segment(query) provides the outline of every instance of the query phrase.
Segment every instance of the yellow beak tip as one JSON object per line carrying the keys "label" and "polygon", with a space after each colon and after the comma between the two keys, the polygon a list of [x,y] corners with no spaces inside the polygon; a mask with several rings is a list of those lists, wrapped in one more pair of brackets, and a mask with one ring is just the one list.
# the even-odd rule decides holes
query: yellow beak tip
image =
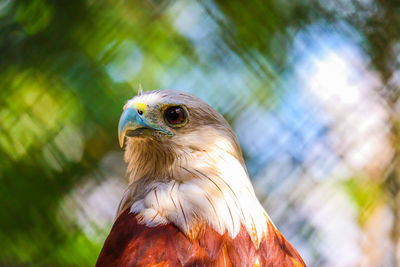
{"label": "yellow beak tip", "polygon": [[121,148],[123,148],[125,141],[125,131],[121,133],[119,133],[118,138],[119,136],[118,140],[119,138],[119,144]]}

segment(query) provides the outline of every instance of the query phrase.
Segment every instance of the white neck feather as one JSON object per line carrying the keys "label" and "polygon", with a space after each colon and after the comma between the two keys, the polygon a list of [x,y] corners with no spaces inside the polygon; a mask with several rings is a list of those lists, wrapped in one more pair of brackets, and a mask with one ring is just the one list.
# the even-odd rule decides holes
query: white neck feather
{"label": "white neck feather", "polygon": [[231,152],[231,146],[222,138],[213,143],[209,148],[214,148],[201,151],[185,151],[185,160],[180,160],[174,168],[173,175],[175,179],[154,179],[142,184],[139,180],[131,184],[122,202],[121,209],[130,207],[130,211],[136,213],[140,222],[152,227],[162,224],[173,223],[189,237],[194,237],[206,224],[222,235],[226,232],[233,238],[239,233],[241,226],[245,227],[251,237],[254,244],[258,247],[262,239],[267,233],[267,226],[268,216],[256,197],[253,188],[243,165]]}

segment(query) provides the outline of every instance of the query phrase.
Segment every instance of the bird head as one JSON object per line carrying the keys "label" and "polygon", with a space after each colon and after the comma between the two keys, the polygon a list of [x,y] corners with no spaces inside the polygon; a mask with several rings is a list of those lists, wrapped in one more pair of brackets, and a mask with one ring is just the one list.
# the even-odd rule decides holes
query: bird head
{"label": "bird head", "polygon": [[225,119],[210,106],[198,98],[180,91],[163,90],[141,93],[129,100],[125,106],[119,124],[119,138],[121,146],[125,146],[125,158],[130,176],[130,183],[118,210],[118,214],[127,209],[138,215],[139,221],[151,226],[172,222],[187,235],[193,238],[204,225],[209,225],[222,235],[226,230],[233,239],[237,235],[243,224],[257,247],[266,231],[266,214],[256,197],[245,167],[240,147],[233,131]]}
{"label": "bird head", "polygon": [[119,122],[118,133],[121,147],[126,146],[125,158],[128,163],[128,169],[131,173],[131,178],[134,179],[149,175],[153,177],[169,177],[172,172],[176,171],[177,165],[181,166],[195,157],[213,156],[217,156],[218,152],[224,151],[233,155],[243,164],[241,152],[236,138],[231,128],[224,118],[210,106],[198,98],[183,92],[170,90],[143,92],[129,100],[125,106]]}
{"label": "bird head", "polygon": [[155,91],[157,92],[142,93],[128,101],[121,116],[119,123],[119,138],[120,146],[123,147],[126,137],[150,138],[160,141],[171,140],[172,137],[176,138],[190,126],[186,124],[190,121],[189,117],[188,108],[182,99],[171,98],[167,99],[167,94]]}

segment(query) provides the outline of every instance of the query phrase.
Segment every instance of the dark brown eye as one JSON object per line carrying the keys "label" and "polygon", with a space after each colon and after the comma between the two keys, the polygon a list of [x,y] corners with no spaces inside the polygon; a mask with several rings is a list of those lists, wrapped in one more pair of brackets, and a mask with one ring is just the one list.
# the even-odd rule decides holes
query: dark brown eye
{"label": "dark brown eye", "polygon": [[166,109],[164,113],[164,116],[168,123],[172,125],[175,125],[183,123],[186,119],[186,115],[185,111],[182,107],[176,106],[171,106]]}

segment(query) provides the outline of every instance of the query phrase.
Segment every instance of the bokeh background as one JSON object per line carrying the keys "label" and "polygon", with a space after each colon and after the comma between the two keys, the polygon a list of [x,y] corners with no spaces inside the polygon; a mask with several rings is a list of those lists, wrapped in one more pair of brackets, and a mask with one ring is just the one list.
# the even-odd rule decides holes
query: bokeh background
{"label": "bokeh background", "polygon": [[116,208],[127,182],[121,150],[117,141],[117,124],[124,103],[135,94],[140,82],[145,90],[176,89],[189,92],[208,102],[227,118],[238,135],[257,194],[278,228],[297,248],[309,266],[400,266],[400,39],[400,2],[396,0],[347,0],[189,1],[55,0],[0,0],[0,266],[93,266],[114,218]]}

